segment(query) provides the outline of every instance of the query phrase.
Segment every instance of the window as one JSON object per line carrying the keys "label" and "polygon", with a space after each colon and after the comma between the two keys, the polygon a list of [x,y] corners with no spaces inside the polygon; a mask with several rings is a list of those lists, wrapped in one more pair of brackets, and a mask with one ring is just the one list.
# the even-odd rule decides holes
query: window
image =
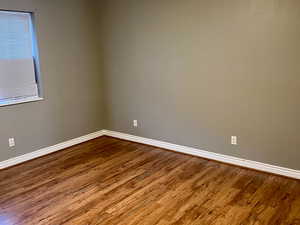
{"label": "window", "polygon": [[3,11],[0,10],[0,106],[20,103],[32,101],[40,100],[38,77],[38,70],[37,47],[35,39],[32,18],[32,13],[21,12]]}

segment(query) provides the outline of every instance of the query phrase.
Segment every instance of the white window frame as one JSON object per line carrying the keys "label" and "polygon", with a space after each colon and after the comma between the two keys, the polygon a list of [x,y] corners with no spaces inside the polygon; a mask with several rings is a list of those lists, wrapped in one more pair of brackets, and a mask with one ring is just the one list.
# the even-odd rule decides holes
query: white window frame
{"label": "white window frame", "polygon": [[13,10],[0,9],[0,12],[5,12],[22,13],[26,13],[30,14],[32,31],[33,57],[34,61],[35,77],[37,83],[38,89],[38,94],[37,96],[25,97],[14,98],[10,98],[6,100],[1,100],[0,103],[0,107],[13,105],[31,102],[34,102],[44,100],[43,94],[42,91],[40,67],[39,55],[39,51],[37,38],[36,31],[35,16],[35,12],[31,11]]}

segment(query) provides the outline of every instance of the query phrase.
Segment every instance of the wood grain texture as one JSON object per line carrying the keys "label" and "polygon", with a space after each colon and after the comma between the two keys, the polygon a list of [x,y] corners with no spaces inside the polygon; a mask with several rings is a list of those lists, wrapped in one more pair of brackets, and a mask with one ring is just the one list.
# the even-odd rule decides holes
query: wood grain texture
{"label": "wood grain texture", "polygon": [[185,225],[189,224],[204,225],[260,225],[264,224],[285,225],[300,225],[300,181],[254,171],[168,151],[150,146],[120,140],[109,137],[102,137],[38,159],[4,170],[0,171],[0,225],[57,225],[61,224],[72,225],[155,225]]}

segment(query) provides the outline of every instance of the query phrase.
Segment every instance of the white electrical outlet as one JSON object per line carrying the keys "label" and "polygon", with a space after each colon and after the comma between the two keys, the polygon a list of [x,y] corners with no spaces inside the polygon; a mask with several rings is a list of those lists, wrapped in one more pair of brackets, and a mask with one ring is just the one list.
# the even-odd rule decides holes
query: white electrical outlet
{"label": "white electrical outlet", "polygon": [[237,136],[231,136],[231,144],[233,145],[237,145]]}
{"label": "white electrical outlet", "polygon": [[15,145],[15,139],[13,138],[9,138],[8,143],[9,141],[9,147],[14,147]]}
{"label": "white electrical outlet", "polygon": [[138,121],[137,120],[133,120],[133,125],[134,127],[138,127]]}

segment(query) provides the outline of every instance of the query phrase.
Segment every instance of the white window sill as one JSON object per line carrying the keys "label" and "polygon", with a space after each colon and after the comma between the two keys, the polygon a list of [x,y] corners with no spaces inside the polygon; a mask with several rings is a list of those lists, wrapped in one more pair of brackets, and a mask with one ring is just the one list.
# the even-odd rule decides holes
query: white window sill
{"label": "white window sill", "polygon": [[28,97],[12,99],[2,100],[0,100],[0,107],[12,105],[25,103],[39,101],[43,100],[43,98],[36,96],[32,97]]}

